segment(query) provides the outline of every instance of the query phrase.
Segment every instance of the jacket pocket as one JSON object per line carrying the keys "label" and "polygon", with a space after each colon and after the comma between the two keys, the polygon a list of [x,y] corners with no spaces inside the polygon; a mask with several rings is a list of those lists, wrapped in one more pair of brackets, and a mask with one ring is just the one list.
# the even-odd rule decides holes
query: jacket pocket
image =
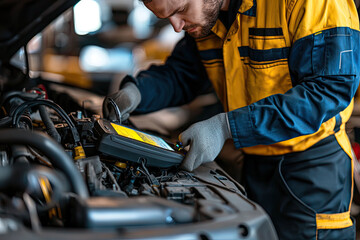
{"label": "jacket pocket", "polygon": [[252,68],[269,68],[274,67],[280,65],[287,65],[287,59],[289,55],[289,47],[286,47],[285,40],[283,33],[281,28],[249,28],[249,46],[245,46],[239,47],[239,51],[241,59]]}
{"label": "jacket pocket", "polygon": [[271,95],[284,93],[292,88],[292,84],[288,66],[288,57],[290,48],[286,46],[285,39],[282,33],[282,28],[249,28],[249,42],[248,46],[242,46],[238,47],[240,58],[243,63],[245,75],[247,78],[245,84],[249,96],[248,103],[252,103]]}

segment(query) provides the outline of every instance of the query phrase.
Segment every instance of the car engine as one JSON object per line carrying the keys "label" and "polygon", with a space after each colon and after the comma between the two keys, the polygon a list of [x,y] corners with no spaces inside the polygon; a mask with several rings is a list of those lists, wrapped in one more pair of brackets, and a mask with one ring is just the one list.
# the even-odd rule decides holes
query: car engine
{"label": "car engine", "polygon": [[[90,229],[101,235],[104,229],[128,229],[124,233],[119,231],[119,239],[126,238],[157,239],[164,234],[166,239],[170,239],[169,232],[173,228],[171,235],[185,234],[183,229],[190,228],[186,234],[194,234],[189,239],[239,239],[250,237],[262,239],[263,234],[274,234],[272,226],[268,218],[257,205],[246,198],[244,188],[233,180],[214,163],[202,166],[192,173],[181,170],[177,165],[164,168],[149,166],[145,157],[136,162],[101,153],[98,147],[102,137],[96,130],[96,124],[102,119],[97,115],[87,116],[86,112],[78,111],[67,114],[64,109],[51,100],[45,98],[48,93],[39,87],[25,91],[11,91],[1,96],[0,143],[0,156],[1,172],[0,199],[2,233],[9,233],[21,226],[36,233],[42,232],[42,229]],[[219,230],[225,231],[227,238],[215,236]],[[62,240],[67,236],[66,232],[60,231]],[[256,221],[249,225],[249,220]]]}

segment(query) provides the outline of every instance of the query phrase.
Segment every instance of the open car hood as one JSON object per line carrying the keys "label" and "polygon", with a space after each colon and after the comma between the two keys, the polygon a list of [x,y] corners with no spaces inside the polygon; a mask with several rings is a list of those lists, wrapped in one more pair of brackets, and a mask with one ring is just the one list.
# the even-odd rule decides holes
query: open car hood
{"label": "open car hood", "polygon": [[11,58],[20,48],[28,43],[30,39],[46,27],[49,23],[55,19],[66,10],[77,3],[80,0],[0,0],[0,62],[8,62]]}

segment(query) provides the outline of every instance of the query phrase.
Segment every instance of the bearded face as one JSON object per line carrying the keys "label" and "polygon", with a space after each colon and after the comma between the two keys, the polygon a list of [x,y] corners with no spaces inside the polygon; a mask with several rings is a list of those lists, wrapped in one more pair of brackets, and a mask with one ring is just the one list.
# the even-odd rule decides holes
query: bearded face
{"label": "bearded face", "polygon": [[149,8],[158,18],[165,18],[169,20],[173,27],[176,32],[185,31],[190,35],[195,38],[201,38],[206,36],[210,33],[212,28],[215,24],[218,18],[220,10],[223,4],[223,0],[153,0],[144,3],[148,9]]}
{"label": "bearded face", "polygon": [[189,26],[185,26],[183,30],[188,31],[188,29],[195,28],[193,27],[198,27],[197,31],[192,32],[188,32],[192,37],[197,38],[201,38],[206,36],[210,33],[212,28],[215,24],[218,18],[220,10],[222,4],[222,0],[203,0],[202,17],[202,23],[191,25],[188,27]]}

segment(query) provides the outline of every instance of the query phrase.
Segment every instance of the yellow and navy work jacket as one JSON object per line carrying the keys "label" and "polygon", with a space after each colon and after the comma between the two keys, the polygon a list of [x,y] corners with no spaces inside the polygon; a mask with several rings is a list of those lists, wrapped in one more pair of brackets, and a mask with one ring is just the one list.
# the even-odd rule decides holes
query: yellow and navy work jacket
{"label": "yellow and navy work jacket", "polygon": [[228,10],[234,13],[234,20],[227,29],[222,21],[218,20],[212,29],[212,33],[206,37],[195,40],[188,36],[179,42],[165,64],[161,66],[154,66],[138,75],[136,80],[142,95],[142,101],[137,112],[153,111],[165,107],[179,105],[189,101],[209,86],[208,78],[228,114],[230,126],[235,145],[249,154],[266,155],[276,155],[305,150],[320,140],[334,133],[341,147],[350,155],[350,145],[345,132],[345,123],[351,115],[353,104],[353,98],[359,83],[360,58],[359,54],[360,40],[358,14],[353,0],[238,0],[238,8]]}

